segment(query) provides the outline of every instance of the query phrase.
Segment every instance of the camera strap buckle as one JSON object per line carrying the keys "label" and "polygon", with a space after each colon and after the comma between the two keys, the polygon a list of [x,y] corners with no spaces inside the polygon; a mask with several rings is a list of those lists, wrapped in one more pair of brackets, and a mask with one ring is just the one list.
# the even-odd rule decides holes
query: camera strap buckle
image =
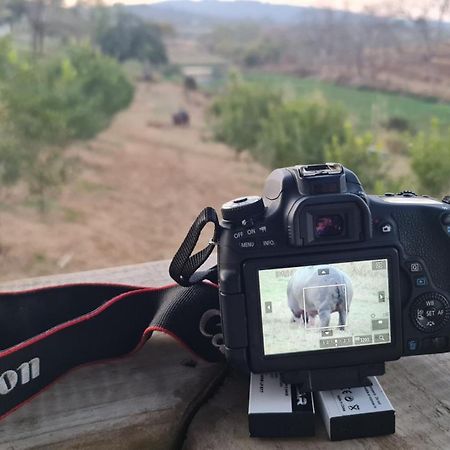
{"label": "camera strap buckle", "polygon": [[[206,207],[198,216],[193,223],[186,236],[172,260],[169,269],[170,276],[180,285],[186,287],[191,286],[206,279],[217,283],[217,266],[201,271],[197,271],[206,261],[209,257],[217,244],[219,229],[219,224],[216,211],[211,207]],[[214,229],[213,236],[206,247],[194,254],[192,254],[199,240],[202,231],[208,223],[214,223]]]}

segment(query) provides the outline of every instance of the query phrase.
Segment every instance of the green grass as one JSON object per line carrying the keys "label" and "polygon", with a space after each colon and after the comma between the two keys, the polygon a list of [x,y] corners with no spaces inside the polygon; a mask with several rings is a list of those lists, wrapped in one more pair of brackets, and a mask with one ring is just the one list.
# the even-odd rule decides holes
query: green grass
{"label": "green grass", "polygon": [[450,104],[406,95],[339,86],[329,83],[309,78],[303,79],[290,76],[271,74],[253,74],[245,76],[248,81],[265,83],[273,87],[282,89],[288,96],[304,98],[322,94],[328,101],[340,103],[347,109],[358,128],[365,129],[370,129],[382,124],[392,117],[406,118],[416,130],[424,129],[429,125],[431,118],[435,117],[444,125],[450,125]]}

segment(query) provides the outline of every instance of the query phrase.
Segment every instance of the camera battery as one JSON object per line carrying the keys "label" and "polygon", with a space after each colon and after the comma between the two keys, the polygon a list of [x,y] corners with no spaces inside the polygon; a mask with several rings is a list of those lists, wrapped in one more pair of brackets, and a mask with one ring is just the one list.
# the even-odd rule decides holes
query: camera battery
{"label": "camera battery", "polygon": [[313,436],[315,432],[315,413],[313,397],[311,393],[303,393],[294,385],[287,384],[282,382],[278,373],[255,374],[252,373],[250,379],[249,406],[248,415],[250,437],[292,437]]}
{"label": "camera battery", "polygon": [[349,388],[316,392],[315,398],[330,439],[334,441],[347,439],[378,436],[395,433],[395,411],[388,398],[384,392],[376,377],[369,377],[372,386]]}

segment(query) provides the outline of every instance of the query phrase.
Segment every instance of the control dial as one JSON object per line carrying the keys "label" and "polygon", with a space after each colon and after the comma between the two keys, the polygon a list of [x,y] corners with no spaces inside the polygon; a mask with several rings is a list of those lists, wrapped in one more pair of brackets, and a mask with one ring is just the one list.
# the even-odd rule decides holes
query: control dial
{"label": "control dial", "polygon": [[416,298],[411,307],[410,313],[412,322],[420,331],[427,332],[434,332],[442,328],[448,321],[450,317],[450,304],[446,297],[436,292],[432,292],[430,293],[426,293]]}
{"label": "control dial", "polygon": [[409,190],[404,190],[397,194],[398,195],[400,195],[404,197],[415,197],[418,195],[414,192]]}
{"label": "control dial", "polygon": [[222,207],[221,211],[224,220],[245,225],[255,219],[264,215],[265,207],[262,198],[257,196],[250,196],[248,197],[243,197],[237,198],[226,203]]}

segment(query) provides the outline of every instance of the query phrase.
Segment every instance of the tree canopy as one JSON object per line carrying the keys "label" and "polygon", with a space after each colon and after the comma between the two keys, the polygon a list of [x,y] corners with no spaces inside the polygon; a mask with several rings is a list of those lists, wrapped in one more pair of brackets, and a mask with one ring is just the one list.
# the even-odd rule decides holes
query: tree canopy
{"label": "tree canopy", "polygon": [[118,14],[115,23],[104,28],[99,34],[97,38],[98,43],[103,52],[113,57],[122,62],[128,60],[133,59],[157,65],[166,63],[168,59],[162,37],[162,29],[157,25],[145,22],[135,16],[122,12]]}

